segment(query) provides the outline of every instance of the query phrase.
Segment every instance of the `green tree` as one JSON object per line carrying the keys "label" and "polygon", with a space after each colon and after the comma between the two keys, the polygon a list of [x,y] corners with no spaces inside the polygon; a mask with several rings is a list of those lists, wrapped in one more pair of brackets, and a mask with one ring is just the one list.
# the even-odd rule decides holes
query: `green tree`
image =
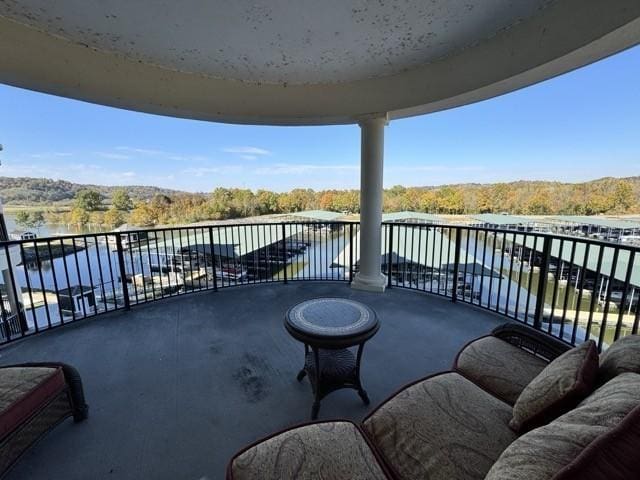
{"label": "green tree", "polygon": [[75,197],[75,207],[83,210],[88,212],[95,211],[100,209],[102,205],[102,198],[99,192],[89,189],[85,189],[78,191]]}
{"label": "green tree", "polygon": [[133,208],[133,204],[131,199],[128,193],[125,189],[118,189],[113,192],[112,198],[112,206],[117,210],[124,211],[128,211]]}
{"label": "green tree", "polygon": [[15,217],[15,221],[17,225],[24,227],[30,227],[31,217],[29,213],[29,212],[22,210],[16,213]]}
{"label": "green tree", "polygon": [[35,228],[39,231],[42,226],[46,223],[46,220],[44,215],[42,211],[36,211],[31,214],[30,226],[34,227]]}

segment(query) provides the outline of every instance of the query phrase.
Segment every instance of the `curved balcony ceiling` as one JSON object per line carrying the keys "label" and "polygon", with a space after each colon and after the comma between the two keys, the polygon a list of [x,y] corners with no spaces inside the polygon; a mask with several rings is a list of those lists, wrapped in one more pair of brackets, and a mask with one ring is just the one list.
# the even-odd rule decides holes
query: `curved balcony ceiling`
{"label": "curved balcony ceiling", "polygon": [[640,42],[640,3],[636,0],[393,0],[386,1],[308,0],[247,1],[203,0],[162,1],[154,0],[92,0],[51,2],[47,0],[5,0],[0,3],[0,81],[17,86],[118,107],[180,117],[240,123],[273,124],[311,124],[352,123],[362,116],[386,111],[393,119],[431,112],[495,96],[579,67]]}

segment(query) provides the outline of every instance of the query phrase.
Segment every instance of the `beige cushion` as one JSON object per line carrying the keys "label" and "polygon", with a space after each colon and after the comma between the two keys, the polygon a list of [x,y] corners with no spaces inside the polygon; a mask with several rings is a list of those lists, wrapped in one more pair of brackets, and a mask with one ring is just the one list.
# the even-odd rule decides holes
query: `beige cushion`
{"label": "beige cushion", "polygon": [[548,362],[505,341],[493,336],[487,336],[474,341],[465,347],[459,354],[454,368],[475,383],[507,402],[513,405],[525,387],[544,369]]}
{"label": "beige cushion", "polygon": [[509,446],[500,457],[487,475],[485,480],[514,480],[585,479],[589,477],[570,476],[573,463],[588,445],[610,432],[619,425],[626,416],[631,415],[640,403],[640,374],[626,373],[615,378],[597,390],[574,409],[547,425],[538,428],[520,437]]}
{"label": "beige cushion", "polygon": [[511,407],[485,391],[457,373],[445,373],[430,378],[408,387],[378,408],[362,425],[375,446],[400,479],[459,480],[482,479],[500,454],[517,437],[507,424],[511,416]]}
{"label": "beige cushion", "polygon": [[604,383],[617,375],[621,373],[628,372],[640,373],[640,335],[631,335],[621,338],[616,341],[601,355],[599,373],[599,379],[601,383]]}
{"label": "beige cushion", "polygon": [[334,480],[350,479],[367,480],[381,480],[386,478],[372,451],[356,426],[348,422],[325,422],[300,427],[283,432],[252,447],[236,456],[230,465],[228,478],[236,480],[271,480],[292,479],[309,480],[313,479]]}
{"label": "beige cushion", "polygon": [[595,388],[598,366],[598,355],[595,343],[590,340],[566,352],[555,359],[526,387],[518,398],[513,408],[513,418],[509,424],[515,431],[524,432],[536,427],[547,423],[572,408]]}

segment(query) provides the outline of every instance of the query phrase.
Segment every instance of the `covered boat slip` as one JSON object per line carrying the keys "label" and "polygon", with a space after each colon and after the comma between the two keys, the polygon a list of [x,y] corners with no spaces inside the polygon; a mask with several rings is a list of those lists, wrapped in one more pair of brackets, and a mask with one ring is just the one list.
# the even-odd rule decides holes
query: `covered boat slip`
{"label": "covered boat slip", "polygon": [[[640,259],[633,252],[617,245],[607,245],[568,237],[550,239],[548,273],[549,277],[554,279],[554,292],[550,300],[547,292],[548,313],[552,316],[562,313],[563,303],[556,298],[560,296],[559,290],[565,290],[564,296],[571,296],[570,310],[567,315],[577,318],[580,323],[607,321],[608,314],[614,310],[624,327],[631,328],[637,320],[636,315],[632,313],[632,306],[638,303],[640,280]],[[507,234],[505,238],[506,242],[522,249],[519,253],[521,259],[531,258],[533,266],[544,257],[544,239],[533,235]],[[588,306],[596,301],[601,311],[590,312]],[[571,286],[574,293],[569,292]]]}
{"label": "covered boat slip", "polygon": [[[557,263],[567,263],[563,269],[568,271],[569,265],[595,273],[599,272],[602,275],[623,282],[628,281],[634,287],[640,287],[640,259],[633,255],[631,250],[620,250],[612,245],[591,244],[577,239],[568,238],[564,239],[553,238],[551,242],[550,253],[553,263],[552,270],[559,267]],[[542,254],[544,247],[542,238],[530,235],[514,234],[506,234],[506,242],[525,247],[525,251],[534,251]],[[526,258],[528,254],[521,255]],[[563,275],[568,272],[563,270]]]}
{"label": "covered boat slip", "polygon": [[[455,252],[455,229],[451,227],[405,225],[401,224],[382,224],[381,264],[382,269],[387,275],[391,274],[390,285],[399,285],[443,293],[451,291],[453,287]],[[500,273],[489,268],[486,254],[482,260],[482,251],[472,245],[464,245],[465,240],[463,236],[460,252],[458,271],[458,294],[466,297],[481,298],[481,277],[488,277],[487,282],[500,278]],[[356,272],[359,266],[361,233],[358,229],[352,245],[347,245],[334,260],[334,264],[348,270],[349,265],[353,265]],[[487,289],[483,295],[489,294]]]}
{"label": "covered boat slip", "polygon": [[204,283],[208,284],[214,282],[213,275],[222,282],[219,286],[224,286],[225,282],[241,282],[267,278],[279,274],[297,253],[301,253],[318,234],[304,225],[281,224],[248,225],[229,225],[201,226],[176,230],[159,230],[150,232],[148,245],[140,247],[137,255],[132,256],[132,260],[125,258],[125,262],[131,270],[144,276],[149,273],[165,275],[171,272],[178,273],[185,287],[199,288]]}

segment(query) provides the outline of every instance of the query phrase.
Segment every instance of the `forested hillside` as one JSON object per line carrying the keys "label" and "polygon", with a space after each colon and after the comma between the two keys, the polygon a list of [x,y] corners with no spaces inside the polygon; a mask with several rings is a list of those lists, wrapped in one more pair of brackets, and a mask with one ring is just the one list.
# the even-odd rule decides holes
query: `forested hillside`
{"label": "forested hillside", "polygon": [[[47,213],[47,220],[56,223],[117,225],[126,222],[143,226],[163,224],[173,224],[319,209],[355,213],[359,213],[359,192],[355,190],[324,190],[296,189],[283,193],[268,191],[217,187],[210,194],[178,192],[154,187],[107,187],[73,184],[68,182],[36,179],[0,178],[0,196],[7,205],[41,205]],[[609,177],[588,182],[572,184],[555,182],[525,181],[485,185],[471,184],[408,188],[397,186],[385,190],[383,209],[388,212],[405,210],[445,214],[494,213],[528,214],[532,215],[569,214],[584,215],[640,213],[640,177],[618,178]],[[69,204],[69,212],[56,212],[49,208]],[[28,225],[28,215],[25,211],[24,224]]]}
{"label": "forested hillside", "polygon": [[[77,192],[83,189],[91,189],[99,192],[105,199],[109,199],[118,187],[78,184],[62,180],[56,180],[41,178],[19,177],[0,177],[0,197],[5,205],[50,205],[54,203],[62,205],[71,204]],[[179,192],[173,190],[147,186],[131,186],[126,189],[134,200],[143,200],[152,198],[156,194],[172,195]]]}

